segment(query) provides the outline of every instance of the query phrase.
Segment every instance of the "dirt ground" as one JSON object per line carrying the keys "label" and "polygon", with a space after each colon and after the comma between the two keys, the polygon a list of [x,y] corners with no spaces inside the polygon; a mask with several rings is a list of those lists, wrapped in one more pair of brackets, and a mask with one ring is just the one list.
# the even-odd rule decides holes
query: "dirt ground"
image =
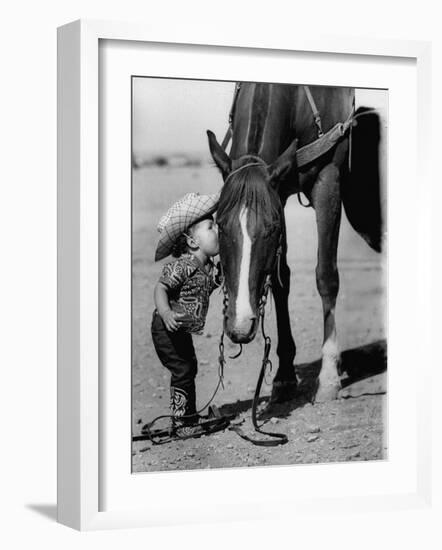
{"label": "dirt ground", "polygon": [[[326,404],[311,404],[311,386],[318,371],[322,334],[322,306],[315,284],[316,234],[314,211],[299,206],[296,197],[291,197],[286,210],[289,244],[289,264],[292,270],[291,291],[289,304],[297,352],[295,362],[301,390],[294,400],[278,406],[265,415],[265,430],[286,433],[290,441],[285,445],[270,448],[254,446],[228,430],[204,437],[155,446],[146,441],[134,442],[132,450],[133,472],[142,472],[317,463],[351,461],[379,460],[387,458],[386,285],[386,258],[373,252],[351,228],[343,215],[339,247],[340,290],[337,307],[337,325],[344,372],[340,399]],[[160,217],[172,202],[188,191],[213,192],[219,189],[222,180],[213,167],[165,168],[135,169],[133,180],[133,240],[132,411],[133,435],[138,434],[144,424],[161,414],[168,414],[170,375],[159,362],[151,341],[150,322],[153,309],[153,288],[163,265],[152,262],[157,239],[156,225]],[[254,341],[246,346],[239,359],[227,360],[223,390],[219,390],[214,402],[222,412],[235,414],[235,422],[241,422],[245,432],[254,435],[250,417],[252,399],[263,353],[262,338],[259,334]],[[222,324],[222,296],[217,290],[212,297],[204,335],[193,338],[200,365],[197,380],[197,405],[202,406],[211,396],[217,384],[218,345]],[[266,328],[273,341],[271,357],[275,366],[261,392],[262,397],[270,397],[271,379],[277,367],[275,314],[272,303],[266,309]],[[226,340],[227,355],[234,355],[238,347]]]}

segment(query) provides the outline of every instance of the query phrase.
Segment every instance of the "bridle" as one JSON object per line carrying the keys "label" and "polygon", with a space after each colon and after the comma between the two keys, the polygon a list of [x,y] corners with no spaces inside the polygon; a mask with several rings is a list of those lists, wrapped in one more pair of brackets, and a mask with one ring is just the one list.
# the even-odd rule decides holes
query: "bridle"
{"label": "bridle", "polygon": [[[266,273],[263,287],[263,291],[258,304],[258,322],[261,326],[261,330],[264,342],[264,350],[259,374],[255,390],[252,406],[252,421],[255,431],[261,434],[271,437],[272,439],[262,440],[254,439],[244,433],[238,424],[231,423],[229,430],[235,431],[239,436],[255,445],[262,446],[274,446],[284,444],[288,442],[286,434],[265,431],[261,429],[262,424],[258,424],[257,415],[260,393],[263,381],[267,371],[272,372],[272,363],[270,359],[271,343],[271,338],[267,334],[265,330],[265,308],[268,300],[269,292],[272,287],[272,273],[276,270],[278,281],[281,286],[280,267],[281,258],[283,250],[284,226],[282,224],[278,247],[274,263],[270,271]],[[224,389],[223,379],[226,362],[224,350],[224,337],[225,333],[224,326],[229,300],[223,267],[221,262],[221,286],[223,294],[223,327],[219,344],[219,355],[218,359],[219,369],[219,379]],[[230,172],[225,181],[234,174],[247,167],[254,166],[261,166],[266,167],[265,162],[258,157],[253,157],[259,161],[246,164]],[[242,349],[242,344],[240,344],[240,350],[238,354],[229,358],[236,359],[241,355]]]}

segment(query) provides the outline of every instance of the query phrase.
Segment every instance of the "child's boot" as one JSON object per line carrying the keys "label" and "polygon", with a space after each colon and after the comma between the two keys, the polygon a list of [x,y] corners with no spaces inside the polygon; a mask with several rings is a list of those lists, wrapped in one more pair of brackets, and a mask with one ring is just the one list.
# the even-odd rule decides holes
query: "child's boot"
{"label": "child's boot", "polygon": [[184,435],[188,437],[195,435],[201,435],[201,430],[198,426],[201,417],[196,413],[195,404],[195,399],[192,399],[184,389],[171,386],[170,410],[173,416],[172,421],[172,428],[176,431],[178,435]]}

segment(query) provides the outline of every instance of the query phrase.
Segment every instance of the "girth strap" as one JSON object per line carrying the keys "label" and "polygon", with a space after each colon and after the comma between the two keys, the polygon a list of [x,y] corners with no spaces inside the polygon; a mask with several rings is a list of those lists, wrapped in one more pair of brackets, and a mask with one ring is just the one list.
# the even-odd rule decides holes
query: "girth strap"
{"label": "girth strap", "polygon": [[345,135],[353,123],[354,113],[354,107],[346,121],[335,124],[330,130],[314,141],[298,149],[296,153],[297,165],[299,169],[314,161],[334,147]]}

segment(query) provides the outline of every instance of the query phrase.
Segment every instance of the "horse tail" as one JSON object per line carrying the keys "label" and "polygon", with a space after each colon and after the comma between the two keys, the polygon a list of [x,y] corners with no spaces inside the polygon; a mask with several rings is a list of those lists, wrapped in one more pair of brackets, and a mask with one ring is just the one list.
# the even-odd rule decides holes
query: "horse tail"
{"label": "horse tail", "polygon": [[355,125],[351,128],[349,153],[350,157],[348,165],[345,169],[341,182],[341,194],[345,213],[352,227],[358,232],[371,248],[378,252],[382,251],[382,238],[384,231],[383,205],[384,201],[381,179],[379,145],[381,136],[379,115],[374,111],[365,107],[359,107],[355,114]]}

